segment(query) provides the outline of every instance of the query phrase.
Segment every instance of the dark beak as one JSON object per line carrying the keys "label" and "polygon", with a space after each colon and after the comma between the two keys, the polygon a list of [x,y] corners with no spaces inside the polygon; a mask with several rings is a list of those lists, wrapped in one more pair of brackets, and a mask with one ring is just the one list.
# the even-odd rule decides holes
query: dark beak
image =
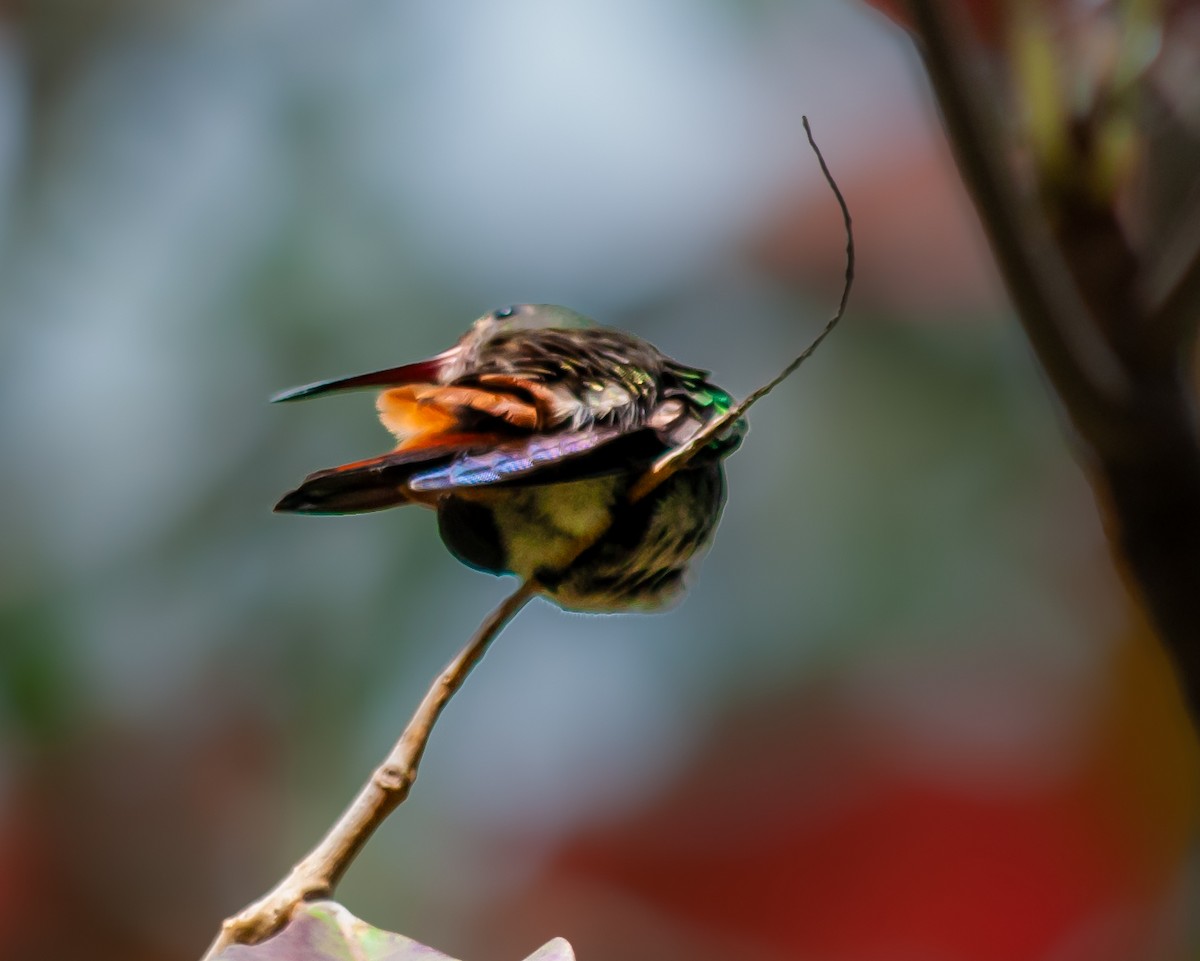
{"label": "dark beak", "polygon": [[443,366],[453,355],[453,351],[447,351],[428,360],[369,373],[320,381],[282,391],[271,398],[272,403],[293,401],[317,396],[336,391],[374,387],[383,388],[419,383],[435,383],[439,372]]}

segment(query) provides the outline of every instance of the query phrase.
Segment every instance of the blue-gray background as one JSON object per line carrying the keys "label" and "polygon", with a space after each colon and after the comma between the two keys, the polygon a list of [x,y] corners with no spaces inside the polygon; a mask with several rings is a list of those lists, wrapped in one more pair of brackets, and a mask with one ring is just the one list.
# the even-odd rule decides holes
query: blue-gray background
{"label": "blue-gray background", "polygon": [[[349,874],[340,895],[356,913],[470,959],[510,958],[561,932],[590,957],[989,958],[991,903],[1019,936],[999,957],[1119,959],[1179,944],[1194,758],[1169,679],[1113,571],[1090,492],[993,274],[904,37],[866,7],[837,3],[538,2],[118,2],[46,2],[8,11],[0,27],[0,848],[0,956],[162,958],[195,956],[222,916],[263,890],[318,835],[388,746],[431,678],[511,584],[459,567],[439,545],[432,516],[414,509],[340,520],[271,515],[270,504],[308,471],[383,451],[388,440],[362,394],[279,408],[264,401],[286,385],[423,358],[447,346],[478,313],[512,302],[559,302],[642,335],[741,396],[767,377],[817,331],[838,297],[843,235],[799,122],[807,113],[855,212],[861,251],[860,284],[844,326],[800,373],[754,410],[750,438],[729,464],[730,499],[718,538],[680,608],[663,616],[581,617],[537,603],[513,624],[438,727],[414,795]],[[750,845],[738,868],[706,856],[754,826],[768,797],[773,836],[796,832],[785,879],[760,880],[775,841]],[[963,819],[963,839],[1011,832],[1011,884],[996,880],[995,857],[938,834],[948,809]],[[672,810],[697,823],[676,833],[688,854],[637,867]],[[1022,894],[1047,843],[1062,843],[1047,855],[1063,905]],[[880,910],[912,887],[933,920],[889,927]],[[732,780],[738,799],[708,817],[703,784]],[[844,831],[822,863],[831,804]],[[891,952],[856,939],[874,917]],[[747,911],[721,914],[731,890],[750,893]],[[937,924],[968,904],[980,923]],[[680,898],[699,872],[712,886]]]}

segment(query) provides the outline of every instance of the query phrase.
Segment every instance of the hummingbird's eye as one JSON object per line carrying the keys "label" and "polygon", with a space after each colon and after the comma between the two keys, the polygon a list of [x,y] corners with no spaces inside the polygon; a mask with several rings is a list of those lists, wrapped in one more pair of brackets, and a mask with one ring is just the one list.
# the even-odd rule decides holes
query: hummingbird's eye
{"label": "hummingbird's eye", "polygon": [[516,308],[513,306],[509,306],[504,308],[494,311],[494,317],[498,319],[506,319],[516,315]]}

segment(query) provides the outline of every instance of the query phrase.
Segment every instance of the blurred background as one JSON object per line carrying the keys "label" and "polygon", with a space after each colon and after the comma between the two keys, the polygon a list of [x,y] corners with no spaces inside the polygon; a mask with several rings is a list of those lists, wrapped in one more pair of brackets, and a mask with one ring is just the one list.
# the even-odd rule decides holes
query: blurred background
{"label": "blurred background", "polygon": [[580,616],[535,603],[511,625],[437,728],[416,789],[349,873],[338,897],[359,916],[471,961],[514,961],[558,934],[585,960],[1124,961],[1195,956],[1197,751],[1168,668],[1117,576],[1086,481],[990,264],[906,37],[871,9],[852,2],[625,0],[174,2],[44,0],[0,7],[0,827],[0,958],[195,959],[225,916],[265,890],[321,834],[391,744],[432,677],[512,584],[460,567],[439,544],[432,515],[413,509],[352,518],[273,516],[269,507],[307,472],[386,449],[368,394],[273,409],[265,399],[285,386],[422,358],[447,346],[479,313],[512,302],[559,302],[642,335],[741,396],[809,341],[835,305],[842,273],[842,226],[799,125],[806,112],[854,214],[861,261],[850,316],[812,361],[754,412],[749,440],[728,463],[730,497],[722,527],[682,606],[661,616]]}

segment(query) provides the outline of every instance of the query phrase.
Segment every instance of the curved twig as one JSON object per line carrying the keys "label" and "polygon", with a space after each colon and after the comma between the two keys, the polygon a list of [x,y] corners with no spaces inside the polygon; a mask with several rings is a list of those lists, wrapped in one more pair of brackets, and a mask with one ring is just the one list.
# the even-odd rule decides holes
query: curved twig
{"label": "curved twig", "polygon": [[855,267],[855,251],[851,215],[841,190],[833,177],[813,136],[807,116],[802,116],[802,122],[810,145],[818,160],[822,172],[840,208],[846,236],[846,255],[843,287],[837,309],[822,329],[806,348],[772,379],[754,391],[724,414],[707,424],[685,443],[663,455],[655,463],[631,489],[629,496],[632,501],[639,500],[677,471],[681,469],[707,444],[717,437],[729,426],[745,415],[749,408],[790,376],[812,355],[841,319],[844,314],[853,284]]}

